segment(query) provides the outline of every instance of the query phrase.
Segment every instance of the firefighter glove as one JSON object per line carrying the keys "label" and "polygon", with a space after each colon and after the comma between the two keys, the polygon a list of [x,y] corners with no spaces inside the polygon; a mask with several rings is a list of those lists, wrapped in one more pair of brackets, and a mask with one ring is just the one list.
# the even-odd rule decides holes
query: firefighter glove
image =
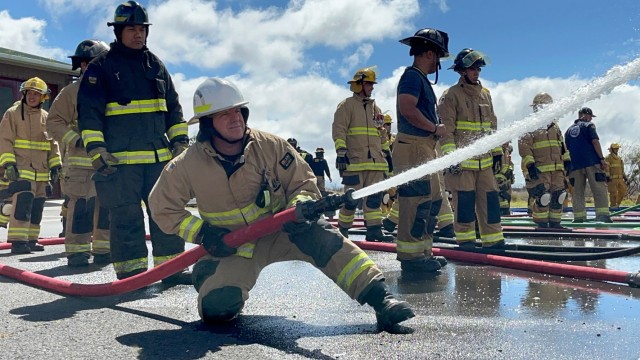
{"label": "firefighter glove", "polygon": [[103,147],[99,147],[87,152],[92,160],[92,164],[95,170],[99,173],[103,175],[109,175],[114,173],[118,170],[112,166],[118,163],[118,159],[110,153]]}
{"label": "firefighter glove", "polygon": [[493,170],[494,174],[495,174],[499,173],[502,167],[502,155],[494,155],[493,158]]}
{"label": "firefighter glove", "polygon": [[538,180],[539,178],[539,174],[540,172],[538,168],[532,163],[527,166],[528,175],[530,180]]}
{"label": "firefighter glove", "polygon": [[55,166],[50,169],[50,178],[52,182],[53,183],[57,183],[60,179],[62,174],[61,171],[61,167],[59,166]]}
{"label": "firefighter glove", "polygon": [[75,147],[78,148],[84,148],[84,144],[82,139],[80,137],[75,143]]}
{"label": "firefighter glove", "polygon": [[188,142],[175,142],[172,147],[172,155],[174,159],[176,157],[186,150],[189,146]]}
{"label": "firefighter glove", "polygon": [[449,167],[446,171],[450,174],[457,175],[455,174],[460,174],[462,170],[460,164],[456,164],[449,166]]}
{"label": "firefighter glove", "polygon": [[210,254],[215,257],[226,257],[236,253],[236,248],[231,247],[224,243],[223,238],[226,234],[230,233],[230,230],[205,223],[204,224],[201,229],[198,237],[199,241],[207,251]]}
{"label": "firefighter glove", "polygon": [[18,181],[19,177],[19,172],[16,165],[14,164],[9,164],[5,166],[5,176],[8,180],[13,181]]}
{"label": "firefighter glove", "polygon": [[572,171],[572,164],[570,160],[566,160],[563,162],[565,173],[566,174],[567,174]]}
{"label": "firefighter glove", "polygon": [[346,171],[349,162],[347,154],[348,152],[346,148],[342,148],[337,150],[336,164],[336,168],[340,171]]}

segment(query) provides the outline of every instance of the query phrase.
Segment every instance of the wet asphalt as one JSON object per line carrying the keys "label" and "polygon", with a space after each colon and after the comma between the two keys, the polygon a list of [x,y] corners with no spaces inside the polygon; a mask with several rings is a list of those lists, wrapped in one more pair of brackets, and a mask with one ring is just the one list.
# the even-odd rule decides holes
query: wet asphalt
{"label": "wet asphalt", "polygon": [[[205,326],[200,322],[196,305],[197,292],[190,286],[167,287],[159,282],[124,295],[96,298],[60,296],[0,275],[0,359],[305,359],[640,359],[640,349],[637,339],[640,329],[640,290],[621,285],[575,279],[452,261],[435,277],[411,278],[402,275],[394,254],[369,251],[369,255],[384,273],[390,289],[412,305],[417,316],[395,329],[395,334],[377,331],[373,310],[353,301],[319,271],[304,262],[275,263],[263,271],[239,319],[234,323],[217,327]],[[0,263],[68,281],[89,284],[107,283],[116,280],[112,267],[91,265],[86,269],[76,270],[67,268],[63,245],[52,245],[44,252],[18,256],[0,250]],[[640,256],[593,261],[584,265],[634,272],[640,271]],[[55,237],[60,231],[59,202],[47,202],[41,237]],[[628,242],[612,241],[606,246],[633,246]],[[0,229],[0,238],[6,239],[6,229]]]}

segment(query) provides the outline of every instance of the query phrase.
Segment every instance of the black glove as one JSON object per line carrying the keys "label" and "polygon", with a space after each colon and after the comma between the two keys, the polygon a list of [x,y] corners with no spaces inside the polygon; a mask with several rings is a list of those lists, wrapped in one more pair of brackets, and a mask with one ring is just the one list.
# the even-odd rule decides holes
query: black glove
{"label": "black glove", "polygon": [[494,155],[493,158],[493,173],[495,174],[499,173],[502,167],[502,155]]}
{"label": "black glove", "polygon": [[565,174],[567,174],[572,171],[572,164],[570,160],[567,160],[563,162],[564,168],[565,170]]}
{"label": "black glove", "polygon": [[450,166],[445,170],[450,174],[454,174],[452,175],[460,174],[462,171],[460,164],[455,164]]}
{"label": "black glove", "polygon": [[189,146],[188,142],[175,142],[172,147],[171,152],[172,150],[172,157],[174,158],[176,157],[187,149]]}
{"label": "black glove", "polygon": [[336,168],[340,171],[346,171],[349,161],[347,155],[347,149],[340,149],[338,150],[337,151],[336,164]]}
{"label": "black glove", "polygon": [[16,165],[14,164],[9,164],[5,166],[5,176],[8,180],[13,181],[18,181],[19,177],[19,172]]}
{"label": "black glove", "polygon": [[224,235],[230,233],[230,230],[204,223],[201,229],[198,237],[199,241],[207,251],[210,254],[215,257],[226,257],[234,254],[238,251],[236,248],[230,247],[224,243],[223,239]]}
{"label": "black glove", "polygon": [[57,183],[60,179],[62,173],[61,172],[61,168],[60,166],[56,166],[50,169],[50,178],[52,183]]}
{"label": "black glove", "polygon": [[383,150],[384,155],[386,160],[388,164],[388,172],[391,173],[393,172],[393,165],[391,152],[388,150]]}
{"label": "black glove", "polygon": [[538,180],[540,171],[535,167],[535,164],[531,163],[533,164],[531,164],[527,166],[528,175],[530,180]]}
{"label": "black glove", "polygon": [[76,141],[75,146],[77,148],[84,148],[84,144],[82,139],[80,138]]}

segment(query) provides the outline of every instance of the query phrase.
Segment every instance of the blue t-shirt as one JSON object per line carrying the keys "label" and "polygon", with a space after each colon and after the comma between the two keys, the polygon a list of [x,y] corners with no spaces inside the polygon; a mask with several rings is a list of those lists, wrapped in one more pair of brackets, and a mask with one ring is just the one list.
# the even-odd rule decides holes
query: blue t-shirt
{"label": "blue t-shirt", "polygon": [[[437,100],[432,87],[425,74],[415,67],[407,67],[400,79],[397,89],[397,97],[401,94],[408,94],[413,96],[418,99],[417,107],[422,114],[434,124],[439,123],[436,111],[436,104]],[[427,137],[432,135],[432,133],[416,127],[411,124],[400,112],[398,102],[396,103],[396,111],[398,119],[398,132],[410,135]]]}
{"label": "blue t-shirt", "polygon": [[602,161],[596,152],[592,142],[595,139],[599,139],[596,129],[595,124],[577,119],[567,130],[565,134],[565,143],[570,153],[572,167],[574,170],[581,169],[598,164]]}

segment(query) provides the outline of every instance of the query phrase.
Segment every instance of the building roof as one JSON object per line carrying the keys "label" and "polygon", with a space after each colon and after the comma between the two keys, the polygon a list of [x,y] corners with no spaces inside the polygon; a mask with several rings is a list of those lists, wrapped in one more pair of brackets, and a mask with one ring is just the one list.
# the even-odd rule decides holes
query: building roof
{"label": "building roof", "polygon": [[71,70],[71,64],[62,62],[55,60],[17,51],[1,47],[0,48],[0,63],[9,64],[19,66],[23,66],[31,68],[45,70],[70,75],[77,76],[80,72]]}

